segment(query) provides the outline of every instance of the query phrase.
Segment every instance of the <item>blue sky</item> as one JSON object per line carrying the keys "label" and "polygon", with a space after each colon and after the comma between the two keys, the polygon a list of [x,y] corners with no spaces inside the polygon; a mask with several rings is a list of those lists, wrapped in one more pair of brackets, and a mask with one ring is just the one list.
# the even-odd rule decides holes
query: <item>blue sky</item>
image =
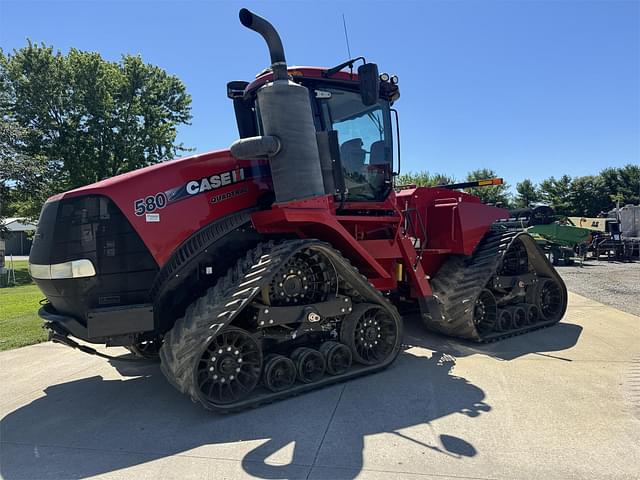
{"label": "blue sky", "polygon": [[280,30],[289,64],[333,66],[347,58],[341,15],[346,17],[352,55],[362,55],[379,64],[380,70],[399,75],[402,97],[396,105],[400,112],[403,170],[426,170],[451,174],[461,180],[471,168],[490,167],[512,184],[527,177],[537,182],[549,176],[592,174],[606,167],[640,162],[640,1],[552,1],[358,2],[299,2],[141,1],[0,1],[0,45],[6,51],[26,45],[26,37],[66,51],[71,47],[100,52],[106,59],[117,60],[122,53],[141,54],[144,60],[158,65],[183,79],[193,99],[193,124],[180,129],[179,140],[201,152],[228,146],[237,137],[231,104],[224,93],[227,80],[250,79],[269,62],[262,39],[239,25],[237,10],[244,5],[267,17]]}

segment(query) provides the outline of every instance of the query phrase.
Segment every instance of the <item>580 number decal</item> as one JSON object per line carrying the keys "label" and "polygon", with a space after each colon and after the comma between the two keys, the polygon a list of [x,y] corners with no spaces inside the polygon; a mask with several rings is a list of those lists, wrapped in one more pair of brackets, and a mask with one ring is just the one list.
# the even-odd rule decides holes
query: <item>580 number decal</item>
{"label": "580 number decal", "polygon": [[134,203],[135,214],[138,216],[142,216],[146,213],[150,213],[158,209],[161,209],[165,207],[167,203],[167,199],[164,193],[161,192],[154,195],[145,197],[145,198],[136,200]]}

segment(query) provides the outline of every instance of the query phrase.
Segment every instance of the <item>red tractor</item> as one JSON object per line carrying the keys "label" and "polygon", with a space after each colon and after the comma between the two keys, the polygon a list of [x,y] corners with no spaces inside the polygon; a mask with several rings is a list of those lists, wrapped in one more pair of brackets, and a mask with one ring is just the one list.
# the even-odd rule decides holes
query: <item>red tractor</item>
{"label": "red tractor", "polygon": [[269,22],[245,9],[240,10],[240,23],[265,37],[272,64],[252,82],[229,82],[228,95],[233,102],[240,137],[231,148],[155,165],[51,197],[43,207],[30,258],[30,273],[49,301],[39,310],[52,339],[96,354],[70,337],[110,346],[125,346],[141,357],[159,357],[164,374],[174,386],[210,410],[230,411],[271,401],[379,370],[392,363],[401,349],[403,326],[395,304],[417,304],[427,329],[471,341],[488,342],[557,323],[565,313],[567,296],[564,284],[529,235],[498,230],[494,221],[508,217],[508,211],[482,204],[478,198],[455,190],[466,185],[394,189],[394,103],[399,97],[398,78],[379,73],[376,65],[357,57],[333,68],[287,67],[280,36]]}

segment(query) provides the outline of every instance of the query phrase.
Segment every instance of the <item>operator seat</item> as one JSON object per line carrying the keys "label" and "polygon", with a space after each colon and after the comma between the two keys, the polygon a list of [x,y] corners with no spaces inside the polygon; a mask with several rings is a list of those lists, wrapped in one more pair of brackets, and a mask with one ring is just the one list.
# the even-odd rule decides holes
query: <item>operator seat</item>
{"label": "operator seat", "polygon": [[388,163],[386,156],[385,143],[382,139],[371,144],[370,148],[369,165],[379,165]]}
{"label": "operator seat", "polygon": [[343,168],[345,169],[347,173],[358,173],[362,172],[364,165],[366,152],[363,148],[363,142],[361,138],[353,138],[342,143],[340,147],[340,156]]}

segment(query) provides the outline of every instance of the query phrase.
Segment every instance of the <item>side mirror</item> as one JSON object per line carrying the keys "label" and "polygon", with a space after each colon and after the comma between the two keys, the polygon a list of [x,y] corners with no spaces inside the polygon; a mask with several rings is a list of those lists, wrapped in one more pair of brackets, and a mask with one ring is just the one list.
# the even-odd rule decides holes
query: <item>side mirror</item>
{"label": "side mirror", "polygon": [[362,101],[364,105],[368,106],[376,104],[378,102],[380,89],[380,82],[377,64],[371,63],[367,63],[358,67],[358,71],[359,83]]}

